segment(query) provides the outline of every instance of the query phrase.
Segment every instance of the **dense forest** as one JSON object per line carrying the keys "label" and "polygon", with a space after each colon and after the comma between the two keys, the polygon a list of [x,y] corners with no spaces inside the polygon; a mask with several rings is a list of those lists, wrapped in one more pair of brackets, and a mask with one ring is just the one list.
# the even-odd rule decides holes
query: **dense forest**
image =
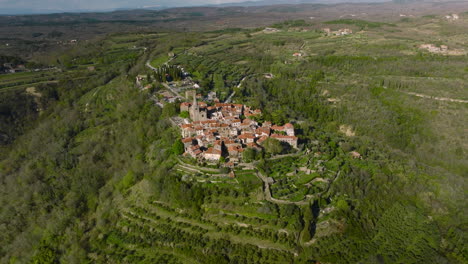
{"label": "dense forest", "polygon": [[[0,75],[0,263],[404,263],[464,263],[468,261],[466,229],[465,178],[468,170],[466,138],[467,104],[420,98],[408,93],[421,93],[442,97],[466,99],[466,56],[443,56],[421,51],[416,46],[429,37],[425,31],[411,34],[413,26],[436,23],[429,17],[411,21],[385,23],[346,19],[329,21],[323,25],[367,30],[350,36],[327,37],[317,25],[295,20],[273,25],[279,32],[267,35],[262,29],[232,29],[202,32],[128,33],[113,34],[48,55],[47,61],[56,69],[50,72],[30,72]],[[151,82],[179,81],[183,76],[180,66],[187,70],[203,96],[214,90],[222,102],[235,91],[233,101],[263,110],[260,122],[268,120],[276,124],[293,123],[300,140],[299,149],[284,151],[270,141],[265,144],[266,153],[247,152],[243,154],[255,167],[234,170],[236,178],[215,176],[226,172],[222,164],[206,165],[196,172],[187,168],[200,168],[194,161],[180,156],[180,132],[169,119],[179,115],[178,102],[156,105],[153,100],[161,88],[145,90],[135,84],[136,77],[143,75]],[[453,40],[467,38],[458,31],[463,25],[450,27],[439,21],[442,28],[438,34],[450,34]],[[157,63],[169,53],[176,54],[168,65],[161,65],[156,72],[146,66],[147,62]],[[261,175],[272,178],[270,198],[266,193]],[[274,154],[288,155],[275,159]]]}

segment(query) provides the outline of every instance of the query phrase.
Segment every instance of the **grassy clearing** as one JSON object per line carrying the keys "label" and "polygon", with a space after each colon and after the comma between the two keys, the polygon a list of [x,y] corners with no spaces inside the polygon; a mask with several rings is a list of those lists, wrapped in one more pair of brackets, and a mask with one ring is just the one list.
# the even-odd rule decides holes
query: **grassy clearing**
{"label": "grassy clearing", "polygon": [[169,60],[169,56],[165,55],[161,55],[157,57],[150,62],[150,64],[154,67],[159,67],[163,64]]}

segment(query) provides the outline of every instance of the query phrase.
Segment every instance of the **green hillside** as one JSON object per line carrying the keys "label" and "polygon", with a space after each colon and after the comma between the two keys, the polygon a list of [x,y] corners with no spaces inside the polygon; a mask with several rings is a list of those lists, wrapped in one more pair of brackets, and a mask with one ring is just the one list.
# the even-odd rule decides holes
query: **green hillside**
{"label": "green hillside", "polygon": [[[467,263],[465,183],[467,170],[468,78],[467,55],[434,54],[418,47],[437,38],[451,50],[468,50],[466,29],[468,16],[464,15],[454,27],[448,27],[445,20],[425,17],[391,23],[356,20],[336,20],[321,24],[284,23],[279,32],[266,33],[262,29],[243,29],[202,32],[130,33],[111,34],[61,52],[48,54],[56,69],[51,72],[31,72],[0,75],[0,135],[6,139],[0,142],[0,263],[364,263]],[[182,66],[201,87],[198,92],[204,96],[214,90],[222,101],[235,91],[232,101],[263,110],[262,120],[270,120],[276,124],[293,123],[299,138],[299,150],[279,157],[265,153],[254,155],[251,164],[234,168],[235,177],[224,177],[229,172],[219,164],[211,166],[174,154],[174,142],[180,139],[180,133],[170,117],[179,116],[179,102],[157,106],[154,101],[170,90],[156,80],[147,62],[156,67],[168,60],[168,53],[176,53],[171,65]],[[321,27],[356,27],[352,35],[328,36],[321,31]],[[134,80],[139,75],[149,78],[150,89],[140,89]]]}

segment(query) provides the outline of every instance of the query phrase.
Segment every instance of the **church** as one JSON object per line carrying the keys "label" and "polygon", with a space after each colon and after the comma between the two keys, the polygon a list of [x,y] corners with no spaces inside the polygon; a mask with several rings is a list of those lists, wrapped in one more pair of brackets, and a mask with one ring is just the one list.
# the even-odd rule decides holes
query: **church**
{"label": "church", "polygon": [[199,105],[196,99],[196,97],[193,97],[193,104],[185,102],[180,105],[180,112],[185,112],[183,111],[189,112],[190,118],[193,122],[202,121],[208,120],[208,115],[207,111],[206,104],[202,106]]}

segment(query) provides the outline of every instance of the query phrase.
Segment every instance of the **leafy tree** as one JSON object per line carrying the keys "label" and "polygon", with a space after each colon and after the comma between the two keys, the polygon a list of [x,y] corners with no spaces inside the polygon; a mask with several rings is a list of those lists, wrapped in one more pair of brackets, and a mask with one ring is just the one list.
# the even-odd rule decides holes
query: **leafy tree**
{"label": "leafy tree", "polygon": [[135,182],[135,175],[133,171],[128,171],[128,172],[122,179],[120,183],[120,186],[121,190],[125,190],[132,186]]}
{"label": "leafy tree", "polygon": [[243,160],[247,162],[251,162],[251,161],[255,160],[256,155],[256,151],[255,150],[251,148],[248,148],[244,150],[243,155]]}
{"label": "leafy tree", "polygon": [[180,155],[184,153],[184,144],[180,141],[182,140],[176,140],[172,146],[172,152],[176,155]]}
{"label": "leafy tree", "polygon": [[178,115],[182,118],[189,118],[189,112],[187,111],[183,111]]}
{"label": "leafy tree", "polygon": [[279,154],[283,151],[283,147],[280,141],[276,139],[272,138],[267,138],[262,144],[262,145],[265,149],[266,152],[273,154]]}

